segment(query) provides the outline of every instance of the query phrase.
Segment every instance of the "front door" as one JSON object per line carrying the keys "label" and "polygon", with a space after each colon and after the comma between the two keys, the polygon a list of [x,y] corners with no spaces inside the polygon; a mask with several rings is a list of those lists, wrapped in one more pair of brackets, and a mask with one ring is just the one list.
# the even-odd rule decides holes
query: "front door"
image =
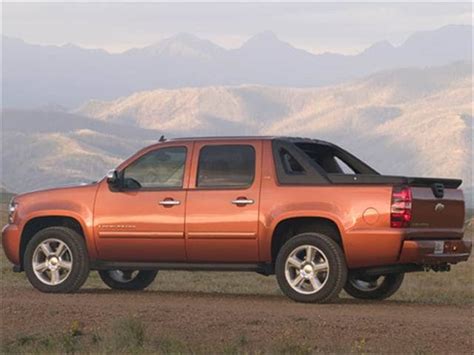
{"label": "front door", "polygon": [[96,199],[94,224],[99,258],[103,260],[116,261],[186,261],[184,231],[184,222],[186,199],[187,166],[192,150],[192,144],[181,144],[172,146],[165,146],[147,151],[121,170],[119,174],[124,182],[124,188],[117,190],[112,189],[105,180],[101,182]]}
{"label": "front door", "polygon": [[259,261],[258,250],[258,225],[260,178],[261,152],[262,148],[260,140],[227,144],[213,142],[201,142],[195,144],[193,161],[194,165],[191,174],[190,188],[188,192],[186,218],[186,245],[188,260],[192,262],[255,262]]}

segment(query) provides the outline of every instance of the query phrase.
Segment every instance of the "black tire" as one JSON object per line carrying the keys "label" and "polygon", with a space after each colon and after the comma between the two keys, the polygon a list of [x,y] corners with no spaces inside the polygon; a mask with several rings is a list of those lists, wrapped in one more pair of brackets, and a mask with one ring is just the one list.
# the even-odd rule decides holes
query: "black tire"
{"label": "black tire", "polygon": [[[276,277],[280,288],[285,295],[298,302],[313,303],[325,303],[334,300],[340,292],[346,281],[347,275],[347,268],[344,255],[339,245],[332,239],[326,235],[317,233],[302,233],[291,238],[282,246],[278,254],[275,267]],[[307,294],[302,293],[294,289],[290,284],[286,276],[286,263],[289,256],[295,251],[305,245],[313,246],[320,250],[326,258],[329,266],[329,272],[323,272],[325,281],[322,283],[322,287],[315,293]],[[309,280],[305,280],[304,283],[309,282]]]}
{"label": "black tire", "polygon": [[[404,278],[404,273],[400,273],[398,274],[390,274],[383,276],[385,278],[376,286],[369,286],[369,284],[365,282],[359,285],[356,283],[361,280],[353,275],[349,274],[344,290],[351,296],[358,299],[373,300],[382,300],[387,298],[393,295],[400,288]],[[376,283],[377,279],[369,280]]]}
{"label": "black tire", "polygon": [[[51,293],[71,293],[80,289],[87,279],[89,274],[89,259],[86,245],[83,236],[71,229],[64,227],[48,227],[35,234],[27,244],[24,256],[24,269],[30,283],[37,289],[42,292]],[[71,257],[70,270],[65,279],[58,284],[54,285],[49,285],[43,282],[37,275],[33,269],[33,257],[37,248],[48,239],[57,240],[63,242],[69,249],[66,254]],[[40,275],[48,276],[49,268]]]}
{"label": "black tire", "polygon": [[[111,273],[115,272],[126,273],[126,271],[114,270],[101,270],[97,272],[104,283],[112,289],[133,291],[131,290],[142,290],[149,286],[155,279],[158,271],[153,271],[143,270],[139,271],[132,277],[127,281],[121,281]],[[131,273],[133,271],[128,271]]]}

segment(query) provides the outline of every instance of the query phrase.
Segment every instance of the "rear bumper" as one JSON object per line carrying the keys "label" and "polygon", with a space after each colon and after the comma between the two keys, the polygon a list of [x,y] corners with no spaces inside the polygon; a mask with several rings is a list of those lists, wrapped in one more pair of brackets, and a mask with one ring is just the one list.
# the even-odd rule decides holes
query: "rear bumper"
{"label": "rear bumper", "polygon": [[405,240],[403,244],[400,256],[399,263],[404,264],[434,265],[443,264],[456,264],[456,263],[468,260],[472,249],[472,242],[463,240]]}

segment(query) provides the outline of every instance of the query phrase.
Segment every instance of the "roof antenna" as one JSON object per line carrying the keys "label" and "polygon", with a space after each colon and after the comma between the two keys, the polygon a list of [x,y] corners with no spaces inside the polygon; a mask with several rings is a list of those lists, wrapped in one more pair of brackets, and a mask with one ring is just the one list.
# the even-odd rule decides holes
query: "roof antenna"
{"label": "roof antenna", "polygon": [[165,136],[163,135],[162,134],[160,138],[159,139],[160,144],[161,142],[165,142],[166,140]]}

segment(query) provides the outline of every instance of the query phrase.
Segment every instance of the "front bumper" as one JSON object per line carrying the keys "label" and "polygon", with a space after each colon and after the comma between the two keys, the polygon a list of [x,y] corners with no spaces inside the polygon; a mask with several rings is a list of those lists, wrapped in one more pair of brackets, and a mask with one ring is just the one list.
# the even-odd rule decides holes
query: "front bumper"
{"label": "front bumper", "polygon": [[463,261],[467,261],[472,251],[472,242],[463,240],[405,240],[403,243],[399,261],[400,264],[438,265],[441,264],[455,264]]}
{"label": "front bumper", "polygon": [[18,226],[14,224],[8,224],[3,228],[2,233],[2,242],[3,250],[9,261],[15,265],[20,265],[20,244],[21,234],[20,230]]}

